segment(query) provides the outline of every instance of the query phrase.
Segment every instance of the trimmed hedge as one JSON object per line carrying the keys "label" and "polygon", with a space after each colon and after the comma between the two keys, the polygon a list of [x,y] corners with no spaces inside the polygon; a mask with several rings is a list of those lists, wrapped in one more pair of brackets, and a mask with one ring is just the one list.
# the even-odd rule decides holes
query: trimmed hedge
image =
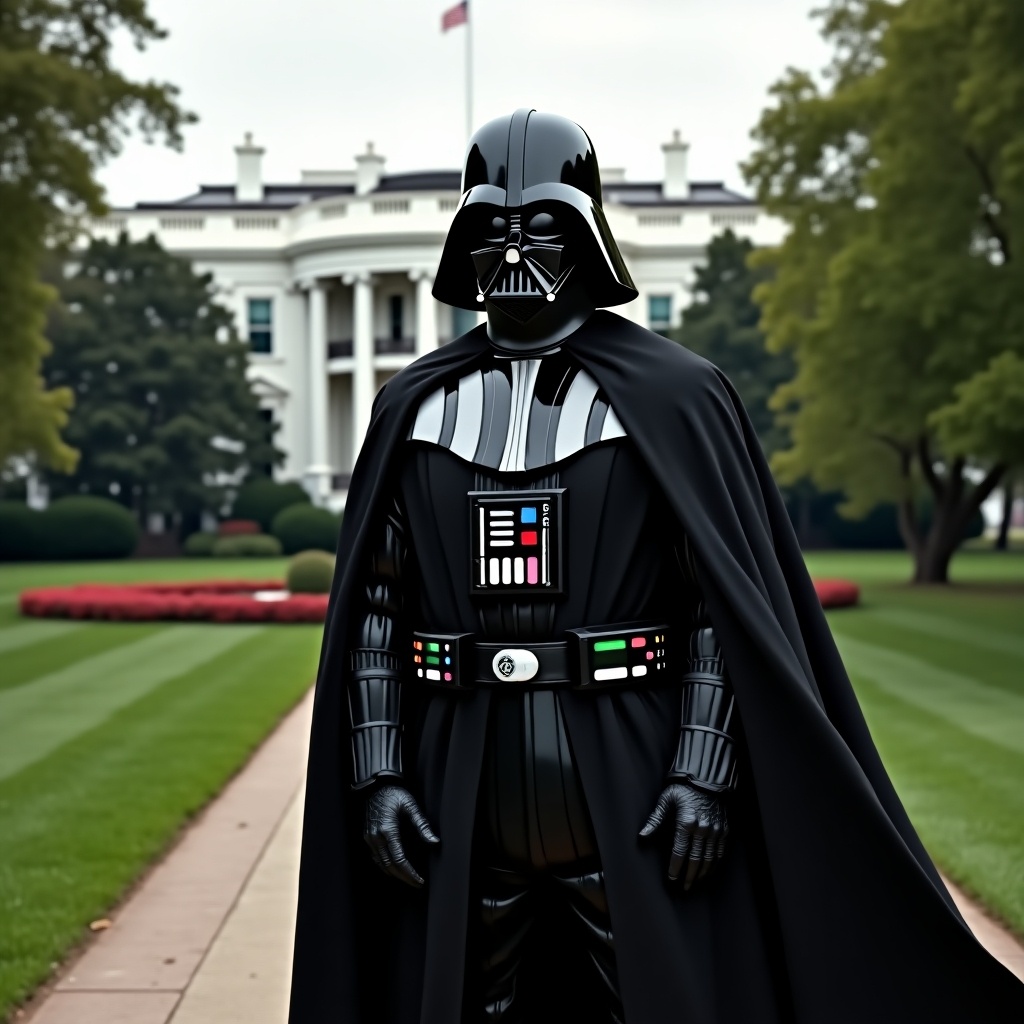
{"label": "trimmed hedge", "polygon": [[326,594],[330,592],[335,568],[335,560],[333,556],[325,552],[317,550],[299,552],[291,559],[286,576],[286,587],[292,593],[303,593]]}
{"label": "trimmed hedge", "polygon": [[115,501],[100,497],[83,495],[60,498],[41,512],[13,502],[0,502],[0,559],[8,561],[57,560],[102,560],[128,557],[136,550],[140,530],[133,514]]}
{"label": "trimmed hedge", "polygon": [[218,538],[216,534],[207,532],[198,532],[190,535],[183,544],[183,555],[187,557],[211,557]]}
{"label": "trimmed hedge", "polygon": [[333,554],[336,550],[340,528],[341,517],[328,510],[307,505],[297,505],[281,511],[274,520],[271,531],[280,541],[285,554],[290,555],[309,550],[318,550]]}
{"label": "trimmed hedge", "polygon": [[40,559],[43,545],[43,514],[18,501],[0,501],[0,561],[17,561]]}
{"label": "trimmed hedge", "polygon": [[283,509],[296,505],[310,506],[310,496],[298,483],[279,483],[263,477],[246,482],[242,485],[234,502],[232,512],[232,519],[242,519],[255,520],[264,532],[270,532],[275,518]]}
{"label": "trimmed hedge", "polygon": [[274,537],[263,534],[255,535],[240,535],[217,538],[213,546],[211,553],[213,557],[241,557],[245,558],[278,557],[282,554],[282,548],[280,542]]}

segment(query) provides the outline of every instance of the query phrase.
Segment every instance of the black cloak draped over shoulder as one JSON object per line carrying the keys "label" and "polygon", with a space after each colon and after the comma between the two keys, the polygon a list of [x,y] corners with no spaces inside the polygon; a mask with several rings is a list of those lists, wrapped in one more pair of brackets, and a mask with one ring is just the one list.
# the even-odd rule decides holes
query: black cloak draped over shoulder
{"label": "black cloak draped over shoulder", "polygon": [[[687,894],[665,881],[666,856],[637,835],[664,782],[666,741],[651,732],[663,728],[673,745],[678,723],[645,721],[630,702],[565,691],[562,707],[603,861],[626,1024],[748,1024],[780,1020],[811,1024],[1024,1022],[1024,986],[984,950],[962,921],[897,797],[876,752],[807,572],[786,512],[741,402],[718,369],[685,349],[611,312],[599,310],[563,342],[601,387],[691,541],[711,619],[720,639],[740,714],[745,759],[740,790],[731,798],[732,836],[723,862]],[[379,393],[351,482],[319,667],[308,768],[290,1024],[457,1024],[461,1020],[470,913],[471,846],[489,699],[486,690],[455,696],[424,724],[420,739],[434,770],[409,782],[443,841],[437,848],[411,847],[412,861],[426,867],[426,889],[412,891],[374,868],[362,838],[362,804],[350,791],[351,760],[344,682],[347,644],[366,559],[364,554],[392,480],[396,459],[420,399],[443,381],[467,373],[489,353],[483,326],[404,367]]]}

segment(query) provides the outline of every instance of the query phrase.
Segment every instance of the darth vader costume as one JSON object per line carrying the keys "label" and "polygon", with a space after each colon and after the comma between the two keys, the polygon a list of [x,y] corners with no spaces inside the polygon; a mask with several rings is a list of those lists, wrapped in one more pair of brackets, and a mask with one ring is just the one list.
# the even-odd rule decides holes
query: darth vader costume
{"label": "darth vader costume", "polygon": [[318,677],[310,750],[290,1018],[291,1024],[529,1021],[724,1022],[1015,1021],[1024,1019],[1024,988],[977,943],[955,909],[884,773],[825,622],[782,503],[742,406],[728,381],[709,362],[605,309],[637,295],[603,215],[596,157],[586,132],[565,118],[524,110],[481,127],[469,145],[459,207],[438,270],[433,294],[450,305],[487,311],[487,323],[403,368],[379,393],[349,491]]}

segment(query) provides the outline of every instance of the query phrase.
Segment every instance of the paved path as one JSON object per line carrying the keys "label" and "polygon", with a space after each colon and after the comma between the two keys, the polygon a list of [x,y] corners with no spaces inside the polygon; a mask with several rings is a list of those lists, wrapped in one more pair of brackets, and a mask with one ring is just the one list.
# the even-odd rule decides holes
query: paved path
{"label": "paved path", "polygon": [[[301,788],[312,699],[309,694],[168,856],[115,916],[114,924],[66,972],[49,996],[23,1020],[32,1024],[285,1024],[301,824]],[[950,885],[958,905],[980,942],[1024,981],[1024,947]]]}

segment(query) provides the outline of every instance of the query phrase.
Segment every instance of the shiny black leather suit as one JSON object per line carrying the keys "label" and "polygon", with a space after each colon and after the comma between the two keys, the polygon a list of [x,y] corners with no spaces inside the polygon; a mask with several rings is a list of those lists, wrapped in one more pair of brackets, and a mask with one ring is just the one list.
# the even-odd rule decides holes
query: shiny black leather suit
{"label": "shiny black leather suit", "polygon": [[[666,766],[668,778],[699,785],[668,787],[663,814],[689,789],[691,814],[707,810],[715,847],[690,850],[695,876],[719,855],[725,827],[713,794],[731,787],[735,770],[728,734],[732,709],[720,655],[687,559],[688,549],[646,470],[595,383],[560,350],[538,358],[511,358],[496,351],[485,368],[427,398],[412,429],[393,501],[368,569],[366,606],[352,690],[355,777],[377,792],[377,803],[407,799],[416,777],[402,766],[400,686],[404,628],[472,632],[486,640],[529,643],[558,639],[567,627],[637,620],[672,619],[689,641],[680,736],[676,764]],[[554,895],[562,898],[602,982],[611,1019],[622,1013],[616,983],[613,938],[597,848],[555,689],[499,690],[493,695],[478,814],[478,855],[483,866],[480,905],[485,1019],[512,1020],[517,972],[535,920]],[[562,599],[473,601],[464,583],[468,552],[465,517],[451,514],[451,497],[472,491],[555,487],[568,489],[568,592]],[[400,861],[373,827],[369,830],[383,867],[410,882]],[[387,681],[374,708],[367,688],[373,680]],[[387,662],[395,675],[373,675]]]}
{"label": "shiny black leather suit", "polygon": [[[652,813],[637,842],[665,825],[670,877],[686,889],[722,856],[727,828],[724,794],[736,784],[732,696],[712,626],[706,615],[687,541],[604,394],[558,342],[585,321],[596,305],[586,274],[586,239],[573,232],[579,215],[549,203],[507,210],[485,206],[466,229],[493,350],[480,369],[440,387],[423,400],[408,433],[389,505],[366,569],[366,599],[348,679],[355,787],[367,793],[366,838],[377,866],[413,887],[424,883],[407,855],[409,832],[430,843],[439,841],[417,804],[416,730],[449,713],[453,693],[433,689],[412,675],[404,657],[410,631],[474,634],[479,641],[524,644],[562,640],[566,629],[642,620],[670,623],[676,638],[680,719],[663,723],[680,738],[661,794],[651,793]],[[599,983],[608,1020],[622,1020],[612,927],[599,851],[556,688],[509,685],[492,693],[479,798],[474,854],[478,941],[469,945],[478,978],[479,1006],[469,1008],[490,1022],[522,1019],[517,984],[539,928],[567,927],[566,941],[585,949]],[[467,585],[472,555],[466,503],[469,492],[564,488],[562,568],[566,586],[557,596],[475,596]],[[528,112],[519,112],[501,128],[511,154],[517,130],[525,137]],[[537,117],[538,130],[567,131],[573,143],[583,131],[563,119]],[[628,298],[629,278],[615,286]]]}

